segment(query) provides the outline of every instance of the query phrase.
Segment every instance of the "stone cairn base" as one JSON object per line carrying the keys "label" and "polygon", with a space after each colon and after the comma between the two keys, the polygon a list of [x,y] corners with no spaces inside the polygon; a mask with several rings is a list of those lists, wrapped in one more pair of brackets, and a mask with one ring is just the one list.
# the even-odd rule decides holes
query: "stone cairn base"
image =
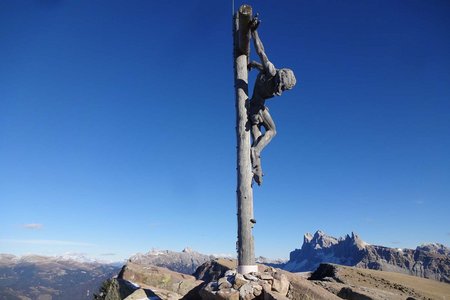
{"label": "stone cairn base", "polygon": [[249,300],[253,299],[270,300],[279,300],[290,299],[287,297],[290,287],[289,281],[285,275],[278,272],[274,268],[269,268],[262,273],[258,272],[254,272],[244,275],[237,273],[236,270],[228,270],[224,276],[215,281],[210,282],[200,290],[200,295],[203,300]]}

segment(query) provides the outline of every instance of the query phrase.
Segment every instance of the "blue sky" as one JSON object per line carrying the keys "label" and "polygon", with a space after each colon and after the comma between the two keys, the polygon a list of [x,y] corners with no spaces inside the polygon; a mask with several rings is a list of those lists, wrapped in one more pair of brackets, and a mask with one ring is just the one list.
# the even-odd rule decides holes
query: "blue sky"
{"label": "blue sky", "polygon": [[[235,127],[231,24],[231,1],[60,1],[56,0],[22,1],[6,0],[0,4],[0,253],[23,253],[55,254],[78,252],[109,259],[118,259],[154,248],[180,250],[187,246],[204,253],[235,253],[236,229]],[[264,184],[254,190],[255,214],[258,222],[254,230],[256,254],[271,257],[288,257],[290,251],[301,246],[303,233],[320,229],[331,235],[340,236],[355,231],[368,243],[396,247],[413,247],[425,242],[450,243],[450,39],[450,3],[446,1],[282,1],[248,1],[263,20],[259,32],[270,60],[278,67],[292,67],[299,82],[295,89],[266,102],[277,125],[278,135],[263,152]]]}

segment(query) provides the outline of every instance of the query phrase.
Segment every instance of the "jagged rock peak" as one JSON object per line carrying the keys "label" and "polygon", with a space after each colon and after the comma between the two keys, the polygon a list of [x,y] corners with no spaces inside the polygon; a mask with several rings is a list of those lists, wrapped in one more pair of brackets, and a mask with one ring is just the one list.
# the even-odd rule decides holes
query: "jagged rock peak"
{"label": "jagged rock peak", "polygon": [[304,235],[304,239],[303,244],[310,244],[316,249],[323,248],[327,248],[338,243],[343,241],[347,241],[348,243],[357,245],[361,247],[364,247],[370,244],[364,242],[356,232],[351,232],[351,235],[347,234],[343,237],[336,238],[332,236],[327,235],[323,230],[317,230],[314,235],[307,233]]}
{"label": "jagged rock peak", "polygon": [[193,250],[189,247],[186,247],[181,251],[184,253],[192,253],[197,252]]}
{"label": "jagged rock peak", "polygon": [[307,233],[304,235],[304,239],[303,243],[305,244],[306,243],[310,243],[313,237],[313,235],[309,233]]}
{"label": "jagged rock peak", "polygon": [[423,244],[417,247],[416,250],[420,250],[425,252],[436,253],[443,255],[450,255],[450,248],[445,246],[445,245],[438,243],[426,243],[428,244]]}
{"label": "jagged rock peak", "polygon": [[354,232],[344,238],[337,239],[333,237],[327,236],[324,232],[319,230],[313,236],[307,233],[304,237],[304,243],[301,249],[296,249],[290,253],[290,258],[288,262],[284,264],[283,269],[293,272],[302,272],[315,270],[323,262],[329,263],[394,272],[403,273],[450,283],[450,249],[442,244],[435,243],[418,246],[416,250],[408,249],[396,249],[383,246],[371,245],[365,242]]}
{"label": "jagged rock peak", "polygon": [[338,243],[338,239],[335,238],[327,235],[321,230],[317,230],[313,236],[307,232],[304,236],[304,243],[302,247],[309,248],[317,249],[326,248],[330,247],[330,246]]}
{"label": "jagged rock peak", "polygon": [[323,237],[321,236],[326,236],[325,232],[321,230],[317,230],[314,235],[314,238]]}
{"label": "jagged rock peak", "polygon": [[352,232],[351,235],[351,240],[354,245],[357,246],[358,249],[363,249],[367,246],[369,245],[369,244],[362,240],[359,236],[359,235],[354,232]]}

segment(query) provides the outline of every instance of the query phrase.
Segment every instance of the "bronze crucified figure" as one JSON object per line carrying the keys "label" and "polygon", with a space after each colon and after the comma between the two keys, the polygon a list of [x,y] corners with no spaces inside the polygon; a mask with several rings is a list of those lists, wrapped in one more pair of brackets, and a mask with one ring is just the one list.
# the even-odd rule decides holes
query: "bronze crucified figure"
{"label": "bronze crucified figure", "polygon": [[[252,97],[249,102],[248,111],[248,117],[251,124],[252,143],[251,150],[251,154],[253,178],[258,185],[262,185],[262,178],[263,174],[261,164],[261,152],[269,143],[276,134],[276,127],[267,107],[265,105],[265,100],[274,97],[275,95],[280,96],[283,91],[292,89],[296,83],[296,79],[292,70],[286,68],[278,69],[269,61],[264,48],[257,31],[260,22],[257,16],[249,23],[256,52],[262,62],[251,61],[249,65],[249,69],[254,68],[258,69],[259,73],[256,79]],[[262,133],[261,131],[262,126],[266,132]]]}

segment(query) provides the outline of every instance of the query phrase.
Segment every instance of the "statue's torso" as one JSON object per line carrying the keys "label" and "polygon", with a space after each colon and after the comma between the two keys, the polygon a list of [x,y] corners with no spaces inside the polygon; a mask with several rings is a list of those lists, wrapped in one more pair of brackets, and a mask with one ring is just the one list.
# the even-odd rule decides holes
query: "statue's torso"
{"label": "statue's torso", "polygon": [[262,109],[264,109],[265,100],[274,97],[276,89],[275,77],[271,75],[264,72],[260,72],[257,77],[255,83],[253,94],[253,96],[250,102],[250,109],[249,114],[256,114]]}

